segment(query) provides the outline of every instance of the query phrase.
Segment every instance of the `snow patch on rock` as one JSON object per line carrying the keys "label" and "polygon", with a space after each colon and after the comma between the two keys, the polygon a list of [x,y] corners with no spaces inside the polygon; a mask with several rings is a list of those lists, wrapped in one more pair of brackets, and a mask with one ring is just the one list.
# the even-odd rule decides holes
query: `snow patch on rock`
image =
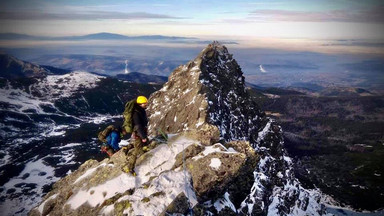
{"label": "snow patch on rock", "polygon": [[220,159],[216,158],[212,158],[211,160],[210,167],[212,167],[212,169],[218,170],[220,168],[221,164],[221,163]]}

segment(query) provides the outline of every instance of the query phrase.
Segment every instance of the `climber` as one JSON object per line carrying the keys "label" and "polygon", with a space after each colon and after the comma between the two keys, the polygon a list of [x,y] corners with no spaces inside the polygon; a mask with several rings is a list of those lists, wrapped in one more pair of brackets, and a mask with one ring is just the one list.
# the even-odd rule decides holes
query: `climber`
{"label": "climber", "polygon": [[134,105],[132,113],[132,122],[133,130],[131,138],[133,141],[134,149],[130,153],[127,158],[127,165],[123,167],[123,171],[131,174],[135,176],[136,174],[134,171],[135,166],[137,157],[144,153],[144,152],[148,150],[148,143],[149,143],[147,131],[147,127],[148,121],[145,109],[147,108],[148,103],[148,99],[143,96],[138,96]]}
{"label": "climber", "polygon": [[106,152],[109,156],[111,156],[120,149],[119,143],[121,140],[121,136],[122,138],[126,134],[125,130],[120,127],[116,127],[113,125],[109,125],[109,126],[98,134],[98,137],[101,142],[103,142],[101,149],[102,152]]}

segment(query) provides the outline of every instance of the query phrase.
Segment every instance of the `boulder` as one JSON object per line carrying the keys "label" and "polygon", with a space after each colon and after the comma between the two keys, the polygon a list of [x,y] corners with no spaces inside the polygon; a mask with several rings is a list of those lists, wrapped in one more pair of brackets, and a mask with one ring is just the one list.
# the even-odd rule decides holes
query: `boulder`
{"label": "boulder", "polygon": [[[246,155],[241,153],[233,152],[221,151],[217,151],[204,156],[199,155],[192,158],[187,161],[187,170],[191,173],[192,177],[193,186],[198,196],[203,199],[208,197],[217,196],[221,194],[225,190],[227,186],[232,180],[238,176],[242,166],[245,164],[246,159]],[[219,148],[221,144],[216,144],[218,145],[212,146]]]}

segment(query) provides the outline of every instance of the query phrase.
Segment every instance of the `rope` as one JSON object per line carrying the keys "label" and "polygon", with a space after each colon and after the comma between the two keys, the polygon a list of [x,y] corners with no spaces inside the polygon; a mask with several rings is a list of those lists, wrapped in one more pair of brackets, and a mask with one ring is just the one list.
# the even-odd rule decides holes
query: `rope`
{"label": "rope", "polygon": [[[184,176],[184,180],[187,184],[187,179],[185,158],[185,154],[184,141],[183,144],[183,164]],[[185,185],[185,189],[187,194],[188,206],[189,212],[190,210],[190,215],[193,216],[193,211],[191,207],[191,204],[189,196],[189,191],[186,183]]]}
{"label": "rope", "polygon": [[168,141],[168,138],[166,134],[160,129],[158,129],[158,132],[160,132],[163,138],[167,141]]}

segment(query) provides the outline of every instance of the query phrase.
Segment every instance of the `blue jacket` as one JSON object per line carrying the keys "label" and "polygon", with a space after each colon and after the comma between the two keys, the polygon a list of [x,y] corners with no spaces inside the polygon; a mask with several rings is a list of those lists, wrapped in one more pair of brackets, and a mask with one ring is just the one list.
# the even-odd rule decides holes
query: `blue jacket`
{"label": "blue jacket", "polygon": [[114,131],[112,131],[107,137],[106,139],[109,146],[110,146],[116,151],[118,151],[120,149],[119,145],[118,145],[121,140],[120,138],[120,134],[118,132]]}

